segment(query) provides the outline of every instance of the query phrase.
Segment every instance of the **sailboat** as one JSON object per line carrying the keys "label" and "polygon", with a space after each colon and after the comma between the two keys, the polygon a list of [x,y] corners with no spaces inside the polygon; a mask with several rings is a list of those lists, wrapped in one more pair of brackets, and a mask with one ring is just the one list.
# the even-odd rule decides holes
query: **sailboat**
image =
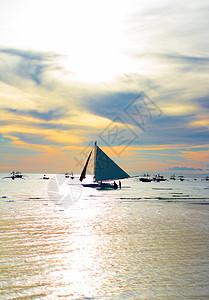
{"label": "sailboat", "polygon": [[3,179],[7,178],[11,178],[13,181],[15,178],[19,178],[25,180],[25,178],[23,178],[23,174],[20,173],[22,172],[16,171],[18,172],[13,171],[8,175],[12,175],[11,176],[7,176],[2,178]]}
{"label": "sailboat", "polygon": [[[122,169],[104,152],[98,147],[97,142],[95,142],[94,151],[94,182],[88,184],[82,183],[82,186],[86,187],[90,187],[104,189],[108,188],[113,189],[111,188],[115,189],[118,188],[118,186],[115,180],[125,179],[131,177]],[[85,177],[86,179],[86,173],[89,161],[91,157],[93,151],[91,151],[88,157],[84,167],[80,176],[80,181],[82,182]],[[113,184],[105,182],[103,181],[113,181],[115,182]],[[121,184],[119,180],[119,186],[120,188]]]}

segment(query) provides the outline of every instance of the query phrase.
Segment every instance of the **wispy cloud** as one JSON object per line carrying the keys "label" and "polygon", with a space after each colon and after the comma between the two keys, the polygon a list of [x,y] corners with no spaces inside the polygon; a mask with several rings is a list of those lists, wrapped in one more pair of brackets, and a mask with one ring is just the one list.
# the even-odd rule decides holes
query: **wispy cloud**
{"label": "wispy cloud", "polygon": [[49,145],[47,144],[54,145],[62,145],[59,143],[52,142],[52,140],[48,140],[45,136],[39,134],[27,133],[18,133],[14,132],[13,131],[12,136],[18,138],[18,140],[20,140],[25,143],[39,145]]}
{"label": "wispy cloud", "polygon": [[29,80],[33,82],[37,85],[40,86],[44,84],[44,76],[45,72],[60,69],[60,67],[56,62],[60,56],[58,54],[38,52],[34,51],[27,51],[16,49],[8,48],[0,48],[0,80],[8,84],[17,85],[24,85],[26,80]]}
{"label": "wispy cloud", "polygon": [[176,167],[169,168],[169,170],[174,171],[203,171],[203,169],[199,168],[188,167],[184,167],[174,166]]}
{"label": "wispy cloud", "polygon": [[60,119],[65,116],[64,112],[61,112],[60,109],[55,110],[51,110],[44,112],[40,112],[36,110],[26,110],[8,109],[10,108],[6,109],[6,110],[12,113],[25,116],[30,116],[36,118],[40,120],[48,121]]}

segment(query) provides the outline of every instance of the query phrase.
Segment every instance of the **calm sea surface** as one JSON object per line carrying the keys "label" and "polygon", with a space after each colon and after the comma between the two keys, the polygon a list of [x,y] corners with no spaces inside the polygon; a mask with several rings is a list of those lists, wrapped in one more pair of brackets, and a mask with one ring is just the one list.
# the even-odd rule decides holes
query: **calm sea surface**
{"label": "calm sea surface", "polygon": [[[198,179],[190,179],[182,181],[172,181],[144,183],[131,179],[122,181],[122,190],[100,191],[88,188],[82,188],[76,185],[69,186],[62,175],[58,178],[47,180],[41,179],[42,175],[36,174],[28,174],[24,180],[18,179],[1,179],[4,175],[0,174],[0,299],[144,299],[199,299],[209,299],[209,182]],[[73,206],[72,201],[76,202]]]}

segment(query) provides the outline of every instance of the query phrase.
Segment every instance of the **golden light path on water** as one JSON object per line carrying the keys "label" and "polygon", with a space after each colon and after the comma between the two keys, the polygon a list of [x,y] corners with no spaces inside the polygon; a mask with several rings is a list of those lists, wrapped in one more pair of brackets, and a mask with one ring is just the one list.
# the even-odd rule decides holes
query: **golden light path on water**
{"label": "golden light path on water", "polygon": [[208,182],[197,181],[150,183],[146,184],[131,180],[125,180],[121,190],[111,191],[98,191],[90,189],[83,189],[81,198],[73,206],[65,207],[55,204],[53,199],[49,199],[47,192],[48,182],[41,180],[38,176],[32,174],[26,181],[6,181],[1,188],[0,211],[1,215],[0,222],[1,233],[0,238],[0,282],[1,286],[0,299],[179,299],[208,299],[209,291],[208,287],[209,247],[209,213]]}

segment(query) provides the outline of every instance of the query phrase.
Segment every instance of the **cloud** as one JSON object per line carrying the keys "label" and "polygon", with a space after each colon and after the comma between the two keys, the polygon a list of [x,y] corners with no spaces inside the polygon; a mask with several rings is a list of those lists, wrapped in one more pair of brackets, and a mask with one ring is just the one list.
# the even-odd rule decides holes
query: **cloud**
{"label": "cloud", "polygon": [[192,102],[196,103],[200,103],[199,104],[202,109],[202,111],[200,112],[204,113],[208,112],[209,114],[209,92],[207,89],[204,95],[200,95],[198,98],[198,94],[192,101]]}
{"label": "cloud", "polygon": [[21,115],[26,116],[31,116],[31,117],[46,121],[48,121],[60,119],[64,117],[66,115],[58,109],[51,110],[44,112],[40,112],[36,110],[25,110],[9,109],[10,108],[6,109],[8,112],[12,112],[12,113]]}
{"label": "cloud", "polygon": [[85,98],[85,102],[84,104],[85,108],[92,112],[92,113],[97,114],[101,116],[106,117],[112,120],[121,114],[124,109],[137,97],[138,93],[136,92],[109,92],[107,91],[106,93],[96,94],[97,95],[92,95],[92,98],[89,97]]}
{"label": "cloud", "polygon": [[200,168],[186,167],[182,167],[177,166],[169,168],[169,170],[176,171],[202,171],[204,170]]}
{"label": "cloud", "polygon": [[47,61],[56,57],[58,57],[58,54],[48,53],[41,52],[35,51],[23,50],[11,48],[1,48],[0,51],[0,53],[4,53],[9,55],[19,57],[29,62],[29,63],[34,62],[39,62],[43,61],[44,63],[47,59]]}
{"label": "cloud", "polygon": [[187,55],[192,56],[203,49],[202,53],[207,53],[208,39],[206,38],[207,34],[207,30],[205,30],[209,25],[208,15],[209,11],[209,6],[204,0],[200,0],[198,3],[183,1],[169,1],[171,2],[163,1],[159,1],[151,4],[149,0],[141,8],[135,9],[135,13],[130,15],[130,19],[131,32],[135,39],[137,38],[137,33],[141,33],[138,39],[142,39],[144,35],[147,35],[147,50],[156,49],[155,53],[159,53],[163,51],[169,50],[171,53],[176,50],[181,53],[187,53]]}
{"label": "cloud", "polygon": [[107,91],[106,93],[96,94],[95,93],[94,98],[86,98],[86,101],[84,105],[86,109],[93,113],[107,118],[113,121],[117,118],[122,121],[120,122],[135,126],[135,130],[137,130],[137,126],[140,130],[144,130],[145,123],[151,122],[152,118],[161,116],[162,112],[161,108],[145,93],[142,91],[133,90],[128,92],[127,91],[115,92]]}
{"label": "cloud", "polygon": [[[208,69],[209,61],[209,57],[207,56],[192,56],[182,55],[181,53],[178,53],[174,54],[165,54],[164,56],[160,56],[164,59],[174,63],[175,64],[177,63],[182,65],[182,67],[184,71],[188,71],[194,69],[196,70],[194,71],[203,71],[207,69]],[[186,67],[187,65],[187,69]]]}
{"label": "cloud", "polygon": [[[198,144],[205,143],[207,130],[196,133],[195,121],[198,117],[194,116],[201,110],[201,104],[206,105],[206,97],[198,104],[198,99],[188,106],[188,102],[183,99],[173,102],[172,97],[166,101],[161,100],[165,95],[162,89],[162,94],[159,93],[160,85],[151,78],[142,80],[139,75],[119,77],[115,83],[103,86],[80,84],[70,80],[70,86],[60,79],[53,78],[53,73],[47,73],[47,82],[53,79],[53,84],[49,90],[46,81],[46,72],[55,69],[59,70],[62,67],[55,61],[59,54],[44,53],[32,51],[22,51],[15,49],[3,49],[2,54],[8,55],[12,58],[18,58],[17,62],[10,62],[13,67],[10,71],[10,75],[14,75],[24,82],[28,80],[33,82],[37,88],[32,90],[31,94],[23,94],[12,101],[8,101],[8,106],[3,110],[13,114],[11,122],[14,122],[15,117],[22,118],[20,122],[26,126],[59,131],[60,130],[74,130],[75,134],[84,135],[83,140],[85,140],[99,134],[112,121],[118,117],[122,122],[131,126],[139,137],[134,143],[149,145],[154,143],[158,144],[171,143],[186,143]],[[27,71],[19,71],[22,64],[29,67]],[[39,72],[31,67],[36,64],[40,66]],[[144,91],[148,97],[142,95]],[[180,116],[188,116],[184,119]],[[31,119],[27,119],[24,117],[31,117]],[[142,84],[139,83],[141,79]]]}
{"label": "cloud", "polygon": [[[130,47],[127,52],[133,63],[137,64],[139,73],[145,70],[144,74],[141,74],[143,78],[148,78],[160,87],[161,96],[159,95],[160,100],[166,99],[167,102],[178,102],[184,105],[190,104],[192,99],[204,96],[208,91],[208,76],[209,58],[208,54],[209,44],[206,28],[209,28],[209,5],[202,0],[197,3],[189,3],[186,1],[180,2],[172,1],[168,2],[164,1],[159,1],[150,5],[149,1],[141,6],[135,8],[135,13],[130,14],[127,22],[127,26],[130,40],[135,47]],[[146,60],[146,66],[142,66]]]}
{"label": "cloud", "polygon": [[[194,150],[191,148],[187,150],[183,150],[182,148],[181,154],[182,152],[181,156],[185,158],[185,162],[188,164],[193,165],[200,166],[203,168],[205,168],[209,166],[209,148],[205,149],[205,145],[204,147],[198,148]],[[198,149],[199,151],[196,150]]]}
{"label": "cloud", "polygon": [[38,122],[40,123],[34,122],[30,122],[31,126],[33,126],[37,128],[46,129],[61,131],[66,131],[66,132],[71,130],[74,129],[72,130],[78,129],[76,130],[81,129],[82,129],[82,127],[65,124],[60,124],[56,122]]}
{"label": "cloud", "polygon": [[47,137],[39,134],[29,133],[24,133],[14,132],[13,131],[12,136],[17,138],[21,141],[28,144],[43,145],[65,145],[60,143],[56,142],[53,142],[53,141],[46,138]]}
{"label": "cloud", "polygon": [[190,124],[190,126],[194,127],[205,128],[208,132],[207,128],[209,128],[209,117],[205,115],[204,115],[202,116],[201,116],[199,120],[192,121]]}
{"label": "cloud", "polygon": [[39,86],[43,85],[45,72],[60,69],[60,66],[58,66],[57,61],[60,56],[57,54],[40,52],[32,51],[27,51],[9,48],[0,48],[0,80],[6,83],[14,85],[22,85],[25,80],[31,80],[34,84]]}
{"label": "cloud", "polygon": [[190,103],[190,105],[187,104],[189,103],[173,102],[167,102],[169,101],[162,103],[161,101],[161,106],[164,113],[168,115],[178,116],[182,115],[183,116],[189,116],[192,114],[198,113],[197,112],[199,108],[197,105]]}

